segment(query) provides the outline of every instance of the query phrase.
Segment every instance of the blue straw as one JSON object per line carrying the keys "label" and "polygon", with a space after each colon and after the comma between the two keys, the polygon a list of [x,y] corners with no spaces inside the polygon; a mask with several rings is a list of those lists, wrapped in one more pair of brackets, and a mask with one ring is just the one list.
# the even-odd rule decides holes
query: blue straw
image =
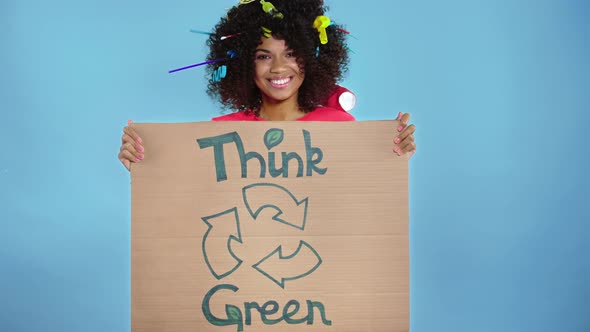
{"label": "blue straw", "polygon": [[199,30],[191,29],[190,32],[195,33],[209,35],[213,35],[213,33]]}
{"label": "blue straw", "polygon": [[199,66],[210,64],[226,60],[222,58],[219,59],[216,59],[207,61],[200,63],[184,67],[168,71],[168,73],[172,73],[187,69]]}

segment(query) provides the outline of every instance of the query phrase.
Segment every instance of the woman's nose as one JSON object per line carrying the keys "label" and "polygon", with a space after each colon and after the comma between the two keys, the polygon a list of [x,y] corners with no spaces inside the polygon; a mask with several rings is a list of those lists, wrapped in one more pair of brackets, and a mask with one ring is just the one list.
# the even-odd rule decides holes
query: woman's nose
{"label": "woman's nose", "polygon": [[270,70],[274,73],[278,73],[283,71],[285,67],[285,59],[284,59],[281,57],[273,57]]}

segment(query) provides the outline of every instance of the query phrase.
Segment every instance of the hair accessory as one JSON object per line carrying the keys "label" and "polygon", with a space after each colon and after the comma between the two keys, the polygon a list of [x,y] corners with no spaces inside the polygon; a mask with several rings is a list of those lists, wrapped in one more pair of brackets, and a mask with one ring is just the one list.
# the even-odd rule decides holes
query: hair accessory
{"label": "hair accessory", "polygon": [[213,33],[200,30],[192,29],[191,28],[190,32],[200,34],[209,35],[213,35]]}
{"label": "hair accessory", "polygon": [[354,52],[354,51],[349,48],[351,47],[347,47],[349,46],[345,44],[344,47],[345,50],[351,53],[357,54],[355,53]]}
{"label": "hair accessory", "polygon": [[172,73],[183,70],[199,66],[210,64],[218,62],[224,61],[227,59],[221,58],[217,59],[207,61],[192,65],[176,69],[168,71],[168,73]]}
{"label": "hair accessory", "polygon": [[325,106],[337,109],[348,112],[354,108],[356,104],[356,97],[353,92],[339,85],[335,85],[335,87],[333,91],[325,104]]}
{"label": "hair accessory", "polygon": [[323,16],[317,16],[313,23],[313,27],[318,30],[321,44],[327,44],[328,40],[326,29],[330,24],[331,23],[329,18],[325,16],[321,15]]}
{"label": "hair accessory", "polygon": [[242,32],[234,34],[233,34],[220,37],[220,40],[223,40],[237,36],[243,33],[240,33]]}
{"label": "hair accessory", "polygon": [[255,1],[256,0],[240,0],[239,3],[239,5],[248,4]]}
{"label": "hair accessory", "polygon": [[260,4],[262,5],[262,8],[265,13],[269,14],[275,18],[279,18],[280,19],[284,18],[283,14],[277,10],[271,2],[268,2],[264,0],[260,0]]}
{"label": "hair accessory", "polygon": [[264,37],[269,38],[271,37],[272,33],[273,32],[269,29],[263,26],[261,28],[263,32]]}
{"label": "hair accessory", "polygon": [[342,32],[346,34],[350,34],[350,32],[346,30],[341,28],[337,28],[337,30]]}
{"label": "hair accessory", "polygon": [[237,52],[234,50],[229,50],[226,52],[229,57],[230,55],[230,58],[235,58],[237,56]]}
{"label": "hair accessory", "polygon": [[320,48],[318,45],[316,48],[315,56],[316,58],[319,57],[320,52]]}
{"label": "hair accessory", "polygon": [[[337,27],[336,29],[339,31],[340,31],[346,34],[350,34],[350,32],[342,28]],[[328,25],[331,26],[335,25],[337,24],[333,21],[330,21],[332,22]]]}
{"label": "hair accessory", "polygon": [[224,65],[222,65],[214,71],[212,77],[214,82],[219,82],[224,78],[226,77],[227,71],[227,67]]}
{"label": "hair accessory", "polygon": [[[191,29],[190,32],[199,34],[210,35],[214,35],[214,33],[203,31],[201,30]],[[224,40],[241,34],[241,32],[239,33],[233,34],[220,37],[220,40]]]}
{"label": "hair accessory", "polygon": [[345,44],[343,47],[344,47],[344,49],[354,54],[356,54],[353,50],[349,48],[349,46]]}

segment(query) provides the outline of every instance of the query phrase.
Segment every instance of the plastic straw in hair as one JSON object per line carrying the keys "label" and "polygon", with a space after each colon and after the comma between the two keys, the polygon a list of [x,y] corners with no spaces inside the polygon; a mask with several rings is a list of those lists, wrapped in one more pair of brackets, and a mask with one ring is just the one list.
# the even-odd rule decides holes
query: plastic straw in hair
{"label": "plastic straw in hair", "polygon": [[216,59],[207,61],[192,65],[176,69],[168,71],[168,73],[172,73],[180,71],[191,68],[200,66],[214,63],[224,61],[226,60],[223,58],[218,58],[220,59]]}

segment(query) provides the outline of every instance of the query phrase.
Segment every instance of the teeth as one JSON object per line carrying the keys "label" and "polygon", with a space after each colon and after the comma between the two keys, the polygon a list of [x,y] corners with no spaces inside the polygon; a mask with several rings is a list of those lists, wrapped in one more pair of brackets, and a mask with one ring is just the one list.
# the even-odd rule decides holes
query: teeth
{"label": "teeth", "polygon": [[276,80],[271,80],[271,83],[277,85],[282,85],[288,83],[290,80],[290,78],[284,78],[286,79]]}

